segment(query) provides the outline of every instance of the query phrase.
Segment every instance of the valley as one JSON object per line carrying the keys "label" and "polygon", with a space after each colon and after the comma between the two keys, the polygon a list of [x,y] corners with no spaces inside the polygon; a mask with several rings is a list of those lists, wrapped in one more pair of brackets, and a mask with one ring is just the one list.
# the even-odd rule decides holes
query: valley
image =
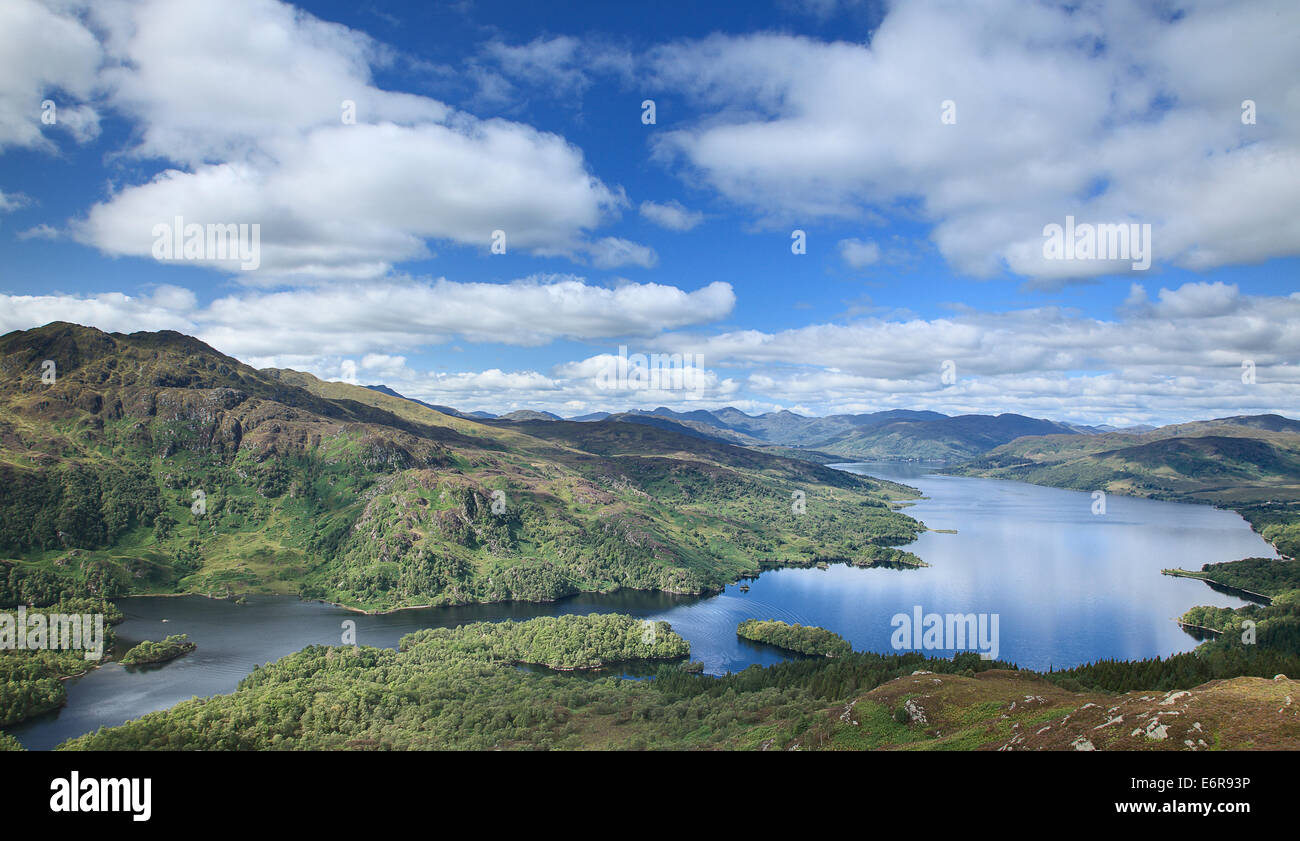
{"label": "valley", "polygon": [[[320,726],[264,666],[248,673],[247,657],[176,602],[172,624],[141,627],[111,646],[119,659],[131,644],[190,632],[194,654],[131,675],[109,660],[91,672],[60,657],[0,653],[6,727],[45,747],[194,746],[183,722],[201,707],[236,724],[246,703],[286,726],[257,733],[236,729],[205,747],[636,747],[649,730],[609,725],[679,716],[686,698],[709,709],[707,735],[656,731],[654,746],[901,747],[940,738],[949,747],[1032,746],[998,724],[944,739],[857,692],[880,691],[920,669],[987,678],[970,686],[980,710],[1006,675],[1046,681],[1068,693],[1166,689],[1300,672],[1294,564],[1300,423],[1276,416],[1254,416],[1121,432],[1009,415],[951,417],[924,411],[807,419],[789,412],[754,417],[732,410],[635,412],[568,420],[536,411],[486,417],[287,369],[253,369],[189,337],[171,333],[114,334],[56,323],[0,339],[0,604],[52,610],[95,605],[132,629],[132,597],[216,599],[238,612],[249,599],[263,599],[270,620],[296,599],[371,621],[400,616],[408,639],[363,631],[360,649],[282,629],[254,632],[283,640],[265,654],[294,673],[320,671],[327,693],[377,677],[395,699],[405,670],[421,684],[452,681],[460,704],[478,704],[488,692],[569,709],[559,729],[534,716],[524,729],[407,732],[406,711]],[[960,650],[890,653],[888,616],[913,608],[1000,613],[1002,660],[973,662]],[[569,653],[511,653],[505,642],[480,655],[448,642],[471,628],[536,645],[543,619],[594,637]],[[662,667],[640,649],[611,649],[599,623],[658,622],[677,662]],[[700,689],[743,677],[754,694],[731,725],[723,725]],[[1151,545],[1206,570],[1186,572],[1271,602],[1257,605],[1185,577],[1160,576]],[[1068,579],[1081,564],[1090,567],[1089,587],[1041,605],[1039,579]],[[841,731],[821,717],[829,703],[862,704],[870,732]],[[868,670],[845,682],[837,666],[805,664],[807,646]],[[131,712],[112,712],[126,682],[154,686]],[[1089,511],[1090,492],[1113,493],[1107,519]],[[85,713],[96,704],[110,729],[92,739]],[[799,676],[774,698],[765,689],[785,668]],[[1252,684],[1233,684],[1212,697],[1254,698]],[[1247,621],[1256,635],[1248,646],[1231,642]],[[200,685],[210,694],[192,710],[183,701]],[[1066,533],[1087,537],[1076,550],[1060,551]],[[886,460],[861,465],[845,456],[883,453]],[[1259,536],[1231,513],[1188,503],[1235,508]],[[1211,638],[1201,644],[1169,616]],[[595,669],[589,679],[546,672]],[[474,671],[480,656],[505,672]],[[1066,694],[1059,712],[1088,703]],[[267,691],[290,706],[271,712]],[[626,676],[654,676],[650,690]],[[1237,734],[1204,744],[1237,744]]]}

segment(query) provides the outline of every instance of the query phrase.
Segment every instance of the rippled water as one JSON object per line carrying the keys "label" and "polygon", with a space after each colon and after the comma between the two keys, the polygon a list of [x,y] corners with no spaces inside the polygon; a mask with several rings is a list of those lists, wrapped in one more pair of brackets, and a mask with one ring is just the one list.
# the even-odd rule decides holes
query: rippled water
{"label": "rippled water", "polygon": [[355,619],[359,644],[394,647],[402,635],[421,628],[569,613],[615,612],[666,620],[691,643],[693,656],[713,675],[788,659],[791,655],[737,638],[735,626],[750,617],[824,626],[850,640],[856,649],[890,652],[891,616],[921,606],[926,612],[999,614],[1000,658],[1033,668],[1064,667],[1102,658],[1136,659],[1192,649],[1197,643],[1172,620],[1194,604],[1237,606],[1245,602],[1193,580],[1160,576],[1159,569],[1258,556],[1275,557],[1274,551],[1236,514],[1207,507],[1109,496],[1106,515],[1093,515],[1090,494],[1011,482],[935,475],[916,465],[874,464],[841,467],[918,486],[927,497],[908,511],[934,529],[957,529],[958,534],[926,533],[909,548],[933,566],[919,570],[859,569],[838,565],[826,569],[785,569],[765,573],[744,593],[734,584],[717,596],[702,598],[646,593],[578,596],[551,604],[519,604],[423,609],[372,617],[287,597],[250,597],[245,605],[194,597],[140,597],[119,602],[128,619],[116,628],[120,645],[186,632],[199,648],[190,655],[152,669],[132,672],[115,663],[68,682],[68,706],[10,731],[30,749],[50,748],[65,739],[167,707],[190,697],[230,692],[252,668],[312,644],[340,644],[342,620]]}

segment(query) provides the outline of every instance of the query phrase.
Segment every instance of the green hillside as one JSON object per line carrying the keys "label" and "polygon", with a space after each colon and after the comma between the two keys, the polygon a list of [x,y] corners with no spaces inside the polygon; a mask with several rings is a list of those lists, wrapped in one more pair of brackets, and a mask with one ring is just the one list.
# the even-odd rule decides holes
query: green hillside
{"label": "green hillside", "polygon": [[[0,336],[0,559],[0,604],[50,603],[63,595],[294,593],[368,609],[508,600],[552,600],[572,593],[633,588],[700,594],[759,570],[759,559],[855,558],[874,547],[910,543],[922,525],[893,509],[892,501],[915,495],[906,488],[655,426],[607,421],[588,423],[527,419],[484,422],[446,415],[402,397],[283,370],[256,370],[176,332],[111,334],[67,323]],[[42,381],[43,361],[56,364],[56,382]],[[804,514],[793,512],[794,492],[805,494]]]}

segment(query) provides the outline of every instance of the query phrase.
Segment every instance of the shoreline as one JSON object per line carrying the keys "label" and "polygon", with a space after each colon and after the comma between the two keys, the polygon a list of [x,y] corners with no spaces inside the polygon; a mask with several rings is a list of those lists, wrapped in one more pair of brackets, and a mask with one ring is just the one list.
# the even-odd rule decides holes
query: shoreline
{"label": "shoreline", "polygon": [[1265,606],[1272,605],[1273,597],[1251,591],[1215,580],[1195,571],[1178,568],[1161,569],[1161,574],[1173,577],[1199,580],[1225,589],[1235,593],[1245,594],[1251,598],[1264,600]]}

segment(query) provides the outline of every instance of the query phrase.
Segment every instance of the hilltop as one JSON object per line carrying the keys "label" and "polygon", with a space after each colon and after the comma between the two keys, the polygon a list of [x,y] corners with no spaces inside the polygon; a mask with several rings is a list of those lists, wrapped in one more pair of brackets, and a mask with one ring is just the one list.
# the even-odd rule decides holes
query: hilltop
{"label": "hilltop", "polygon": [[[701,594],[760,569],[760,559],[854,558],[876,547],[909,543],[923,526],[893,509],[910,489],[680,431],[608,420],[583,423],[524,415],[488,420],[453,414],[377,389],[326,381],[292,370],[253,368],[191,337],[172,332],[120,334],[58,322],[0,337],[0,559],[0,603],[49,602],[61,593],[108,596],[148,592],[189,592],[223,596],[241,592],[296,593],[367,609],[507,600],[551,600],[578,592],[634,588]],[[792,513],[792,492],[806,494],[806,514]],[[54,379],[42,378],[44,360],[54,361]]]}
{"label": "hilltop", "polygon": [[1300,497],[1300,422],[1277,415],[1231,417],[1166,426],[1142,433],[1107,433],[1095,435],[1052,435],[1023,438],[1004,444],[963,465],[958,472],[1090,490],[1099,489],[1157,497],[1241,504]]}

